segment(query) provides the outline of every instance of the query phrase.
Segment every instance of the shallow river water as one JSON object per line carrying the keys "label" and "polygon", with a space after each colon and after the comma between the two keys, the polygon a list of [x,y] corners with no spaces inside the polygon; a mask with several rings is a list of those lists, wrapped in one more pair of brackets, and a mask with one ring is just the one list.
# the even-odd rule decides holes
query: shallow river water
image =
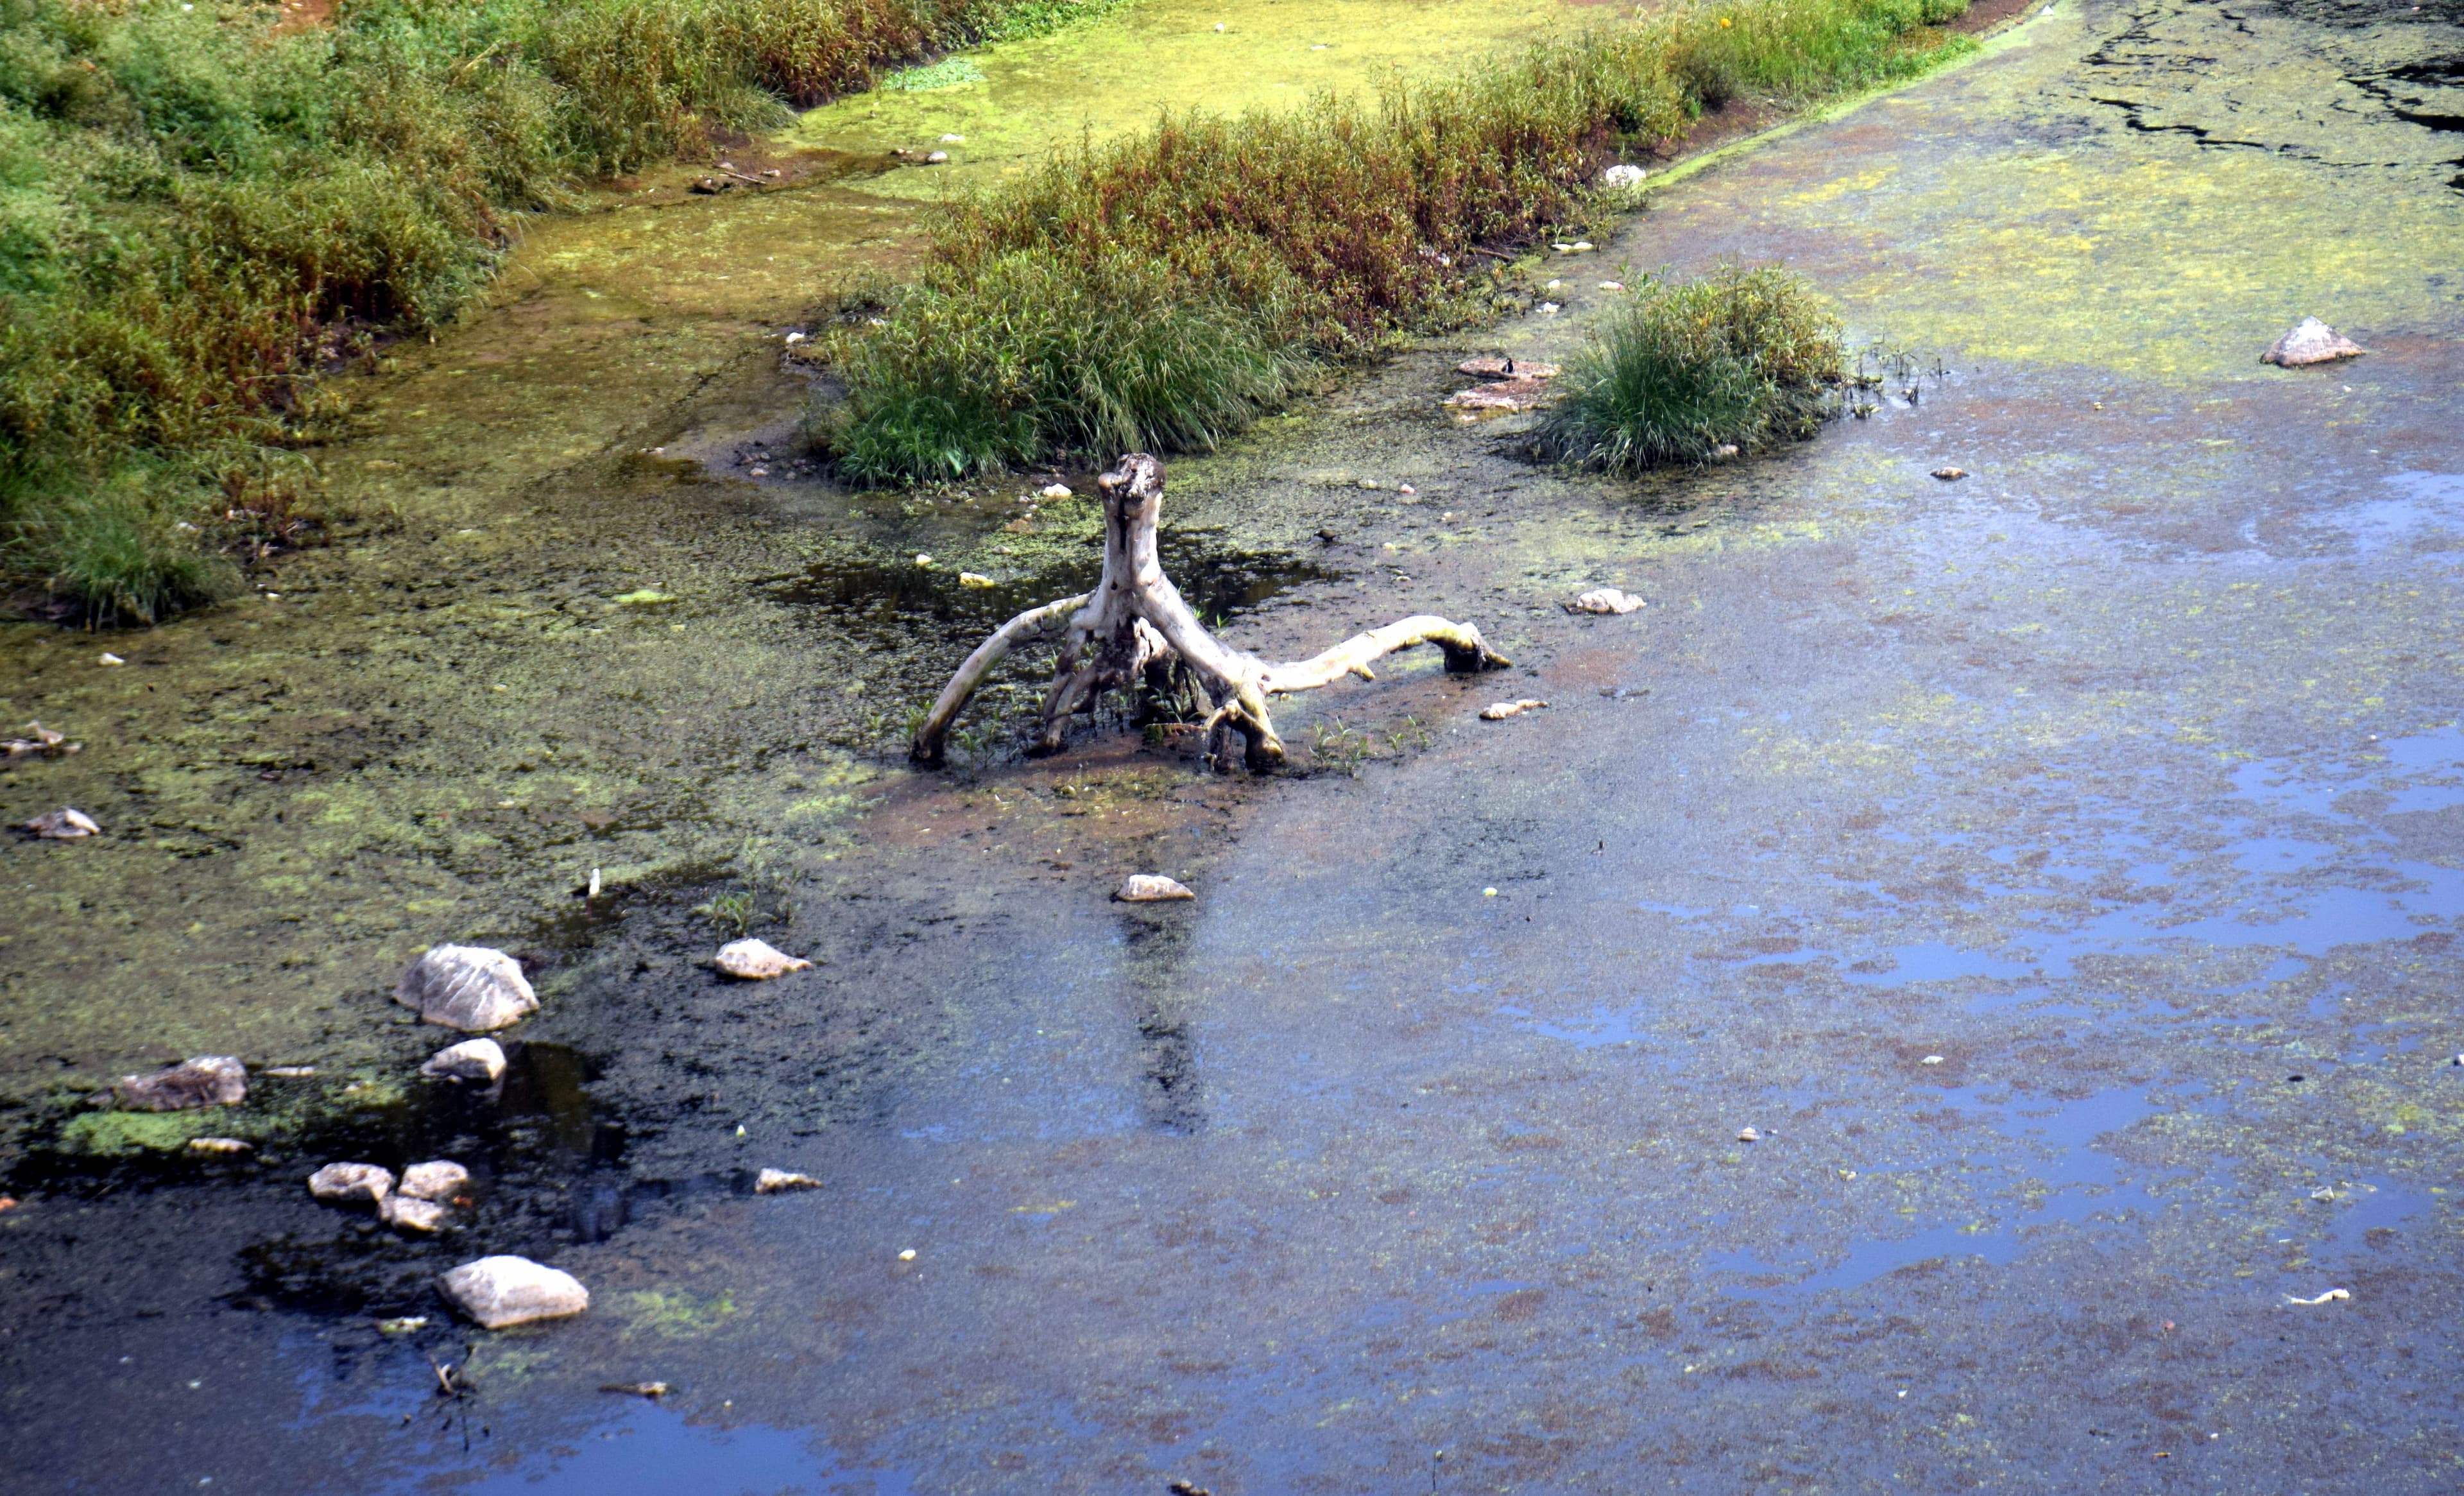
{"label": "shallow river water", "polygon": [[[337,466],[372,516],[343,545],[289,559],[259,600],[128,641],[13,630],[7,711],[66,727],[87,749],[0,779],[10,814],[74,800],[113,831],[90,846],[16,845],[0,962],[14,1207],[0,1214],[0,1487],[32,1490],[779,1492],[1633,1490],[2443,1491],[2456,1485],[2464,761],[2455,673],[2464,508],[2464,227],[2454,7],[2057,3],[1952,73],[1675,173],[1598,253],[1551,267],[1567,312],[1427,346],[1212,458],[1173,465],[1170,563],[1242,646],[1287,657],[1409,611],[1474,618],[1519,668],[1469,682],[1410,659],[1279,710],[1301,771],[1270,781],[1207,778],[1183,746],[1103,724],[1059,759],[910,776],[891,759],[899,710],[1009,605],[1082,577],[1094,526],[1079,504],[1022,505],[1038,478],[901,501],[764,476],[797,403],[758,297],[556,280],[411,360]],[[1442,419],[1466,351],[1562,356],[1634,267],[1781,257],[1820,281],[1894,372],[1877,410],[1770,462],[1627,485],[1531,468],[1506,429]],[[409,1078],[439,1034],[397,1019],[385,993],[412,950],[450,937],[520,952],[544,996],[501,1095],[449,1094]],[[480,1199],[451,1239],[411,1243],[308,1200],[297,1177],[329,1157],[469,1160]],[[117,1070],[201,1051],[319,1067],[209,1120],[117,1123],[65,1103]],[[489,1336],[451,1325],[427,1278],[489,1249],[550,1259],[593,1288],[581,1318]],[[750,989],[719,982],[705,903],[730,893],[816,970]],[[2331,369],[2276,371],[2255,355],[2301,315],[2321,315],[2373,351]],[[1183,877],[1195,905],[1109,903],[1127,870]],[[1606,583],[1647,597],[1628,618],[1570,618],[1563,598]],[[188,1131],[256,1137],[242,1161],[180,1154]],[[753,1196],[761,1166],[812,1173],[818,1193]],[[1550,709],[1492,724],[1478,706],[1528,694]]]}

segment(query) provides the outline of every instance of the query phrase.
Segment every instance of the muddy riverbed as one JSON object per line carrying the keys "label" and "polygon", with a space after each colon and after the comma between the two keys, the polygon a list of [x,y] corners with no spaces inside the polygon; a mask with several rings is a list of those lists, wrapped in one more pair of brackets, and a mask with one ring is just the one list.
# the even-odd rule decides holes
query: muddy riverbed
{"label": "muddy riverbed", "polygon": [[[1414,610],[1477,620],[1519,669],[1473,682],[1409,659],[1279,713],[1301,770],[1266,782],[1205,776],[1186,745],[1108,722],[1033,765],[990,737],[939,777],[896,766],[904,710],[1007,607],[1082,583],[1095,526],[1083,501],[1022,503],[1047,474],[935,496],[850,498],[796,473],[789,436],[802,388],[778,343],[808,278],[678,230],[691,206],[610,213],[708,261],[581,248],[491,317],[408,357],[332,466],[363,517],[341,545],[285,560],[260,597],[135,638],[11,630],[5,705],[86,745],[0,776],[8,817],[75,802],[112,834],[9,848],[0,1040],[15,1206],[0,1214],[7,1489],[948,1491],[1888,1490],[2446,1490],[2454,1485],[2464,816],[2454,561],[2464,548],[2464,232],[2456,9],[2061,2],[1955,72],[1722,158],[1665,185],[1601,252],[1549,268],[1566,313],[1429,347],[1172,475],[1169,561],[1235,643],[1287,656]],[[1890,379],[1878,409],[1771,462],[1628,485],[1533,469],[1507,425],[1456,426],[1439,408],[1465,351],[1564,354],[1635,267],[1781,257],[1828,287]],[[451,937],[520,953],[543,994],[501,1094],[464,1095],[412,1078],[437,1040],[385,999],[412,951]],[[477,1202],[447,1239],[412,1243],[310,1201],[298,1178],[330,1156],[397,1164],[444,1153],[473,1165]],[[206,1051],[318,1068],[215,1114],[119,1122],[64,1103],[122,1068]],[[498,1249],[554,1261],[594,1290],[582,1319],[490,1335],[454,1327],[426,1285],[442,1265]],[[741,988],[704,968],[728,899],[814,971]],[[2323,316],[2373,351],[2338,368],[2285,373],[2255,355],[2301,315]],[[1107,895],[1133,869],[1190,882],[1196,904],[1132,910]],[[890,195],[847,173],[821,187],[863,239]],[[1563,598],[1606,583],[1649,600],[1627,618],[1570,618]],[[812,1173],[821,1192],[755,1197],[758,1167]],[[240,1158],[180,1153],[192,1131],[253,1137]],[[786,211],[782,193],[711,204],[712,221]],[[1479,705],[1528,694],[1549,710],[1483,723]],[[431,1360],[467,1368],[469,1395],[440,1398]]]}

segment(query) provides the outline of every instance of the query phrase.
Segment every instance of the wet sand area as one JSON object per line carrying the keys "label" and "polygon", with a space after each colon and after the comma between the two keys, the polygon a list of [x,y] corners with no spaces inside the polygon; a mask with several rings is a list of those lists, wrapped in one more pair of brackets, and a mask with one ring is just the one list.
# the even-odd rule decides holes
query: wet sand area
{"label": "wet sand area", "polygon": [[[1557,269],[1565,313],[1428,345],[1214,458],[1172,465],[1175,574],[1217,578],[1227,640],[1283,657],[1414,610],[1475,619],[1519,668],[1474,682],[1407,659],[1278,711],[1301,769],[1272,781],[1205,776],[1184,744],[1105,723],[1034,765],[988,747],[946,776],[895,769],[866,702],[919,690],[1014,602],[1066,592],[1095,534],[1083,506],[1020,503],[1036,479],[925,501],[697,480],[646,457],[537,480],[533,513],[423,477],[401,539],[298,561],[299,588],[144,638],[106,675],[82,639],[8,646],[45,672],[12,700],[95,744],[39,771],[143,833],[11,852],[31,920],[3,948],[12,1070],[86,1083],[105,1062],[213,1051],[320,1067],[212,1125],[264,1127],[257,1157],[198,1160],[97,1135],[33,1137],[0,1216],[11,1489],[1004,1491],[2220,1490],[2438,1492],[2453,1485],[2464,1024],[2455,1008],[2464,858],[2455,556],[2464,553],[2464,210],[2441,94],[2455,15],[2061,2],[1958,70],[1672,177],[1615,239]],[[1627,484],[1533,468],[1512,422],[1459,425],[1440,406],[1470,352],[1560,362],[1638,268],[1782,257],[1834,293],[1881,385],[1870,413],[1776,458]],[[391,1021],[383,988],[440,925],[528,954],[544,998],[498,1096],[440,1096],[407,1078],[439,1034]],[[296,1179],[329,1156],[470,1159],[480,1198],[455,1239],[410,1243],[312,1203]],[[586,1315],[487,1335],[450,1323],[425,1278],[478,1250],[530,1251],[591,1285]],[[705,383],[642,448],[731,451],[772,414],[767,367]],[[702,905],[733,891],[817,967],[758,987],[721,982]],[[2284,372],[2256,355],[2305,314],[2372,350],[2345,365]],[[1129,869],[1180,877],[1194,903],[1111,903]],[[1625,617],[1571,617],[1564,600],[1610,584],[1647,600]],[[755,1196],[758,1167],[810,1173],[818,1192]],[[1529,695],[1550,709],[1484,722],[1481,705]]]}

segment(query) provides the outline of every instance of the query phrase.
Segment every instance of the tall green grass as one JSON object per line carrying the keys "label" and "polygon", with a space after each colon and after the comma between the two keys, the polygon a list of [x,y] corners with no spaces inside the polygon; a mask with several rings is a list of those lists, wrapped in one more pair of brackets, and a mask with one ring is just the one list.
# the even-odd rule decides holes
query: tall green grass
{"label": "tall green grass", "polygon": [[1710,461],[1725,447],[1742,452],[1815,434],[1828,414],[1840,375],[1840,323],[1803,277],[1772,267],[1750,269],[1731,265],[1694,280],[1649,280],[1605,319],[1560,382],[1566,393],[1543,425],[1541,446],[1548,455],[1605,471],[1631,473],[1652,467]]}
{"label": "tall green grass", "polygon": [[[1967,0],[1745,0],[1735,5],[1693,4],[1629,26],[1542,44],[1443,83],[1391,89],[1370,101],[1326,97],[1293,113],[1166,114],[1151,131],[1054,154],[1032,176],[954,209],[939,225],[924,284],[891,305],[885,329],[841,333],[834,347],[850,393],[839,451],[851,473],[872,480],[925,480],[1076,452],[1106,455],[1075,386],[1008,377],[1055,315],[1036,298],[1080,299],[1108,258],[1127,255],[1155,267],[1169,303],[1231,309],[1287,363],[1361,358],[1404,333],[1463,318],[1477,252],[1522,245],[1590,211],[1593,182],[1621,153],[1672,141],[1707,110],[1750,95],[1794,103],[1914,74],[1969,44],[1932,28],[1965,11]],[[1182,428],[1210,443],[1237,429],[1238,407],[1204,413],[1147,407],[1147,444]],[[935,341],[921,327],[963,317],[966,337]],[[1043,267],[1041,275],[985,271],[1020,261]],[[972,401],[934,403],[933,390],[973,390]]]}
{"label": "tall green grass", "polygon": [[274,7],[217,0],[0,0],[0,572],[45,579],[96,617],[146,619],[228,584],[230,572],[204,560],[227,542],[282,529],[298,474],[269,459],[336,405],[316,376],[367,347],[370,333],[427,328],[454,316],[488,281],[518,214],[575,202],[577,183],[713,145],[728,133],[781,123],[789,109],[866,85],[879,70],[983,34],[1059,25],[1112,0],[344,0],[330,28],[278,30]]}

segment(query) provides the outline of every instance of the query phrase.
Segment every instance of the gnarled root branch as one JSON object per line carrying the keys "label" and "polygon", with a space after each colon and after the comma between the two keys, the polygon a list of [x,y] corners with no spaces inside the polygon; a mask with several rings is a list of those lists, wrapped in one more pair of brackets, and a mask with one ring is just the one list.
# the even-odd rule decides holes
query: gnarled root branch
{"label": "gnarled root branch", "polygon": [[1194,684],[1212,710],[1205,722],[1209,759],[1220,767],[1228,764],[1231,734],[1243,737],[1243,761],[1255,771],[1280,764],[1287,755],[1267,711],[1266,696],[1322,687],[1351,672],[1375,680],[1369,664],[1383,655],[1422,643],[1439,645],[1450,671],[1469,672],[1507,666],[1473,626],[1420,614],[1359,635],[1308,660],[1273,666],[1221,645],[1201,626],[1160,567],[1155,538],[1164,485],[1161,464],[1149,454],[1133,453],[1098,480],[1107,518],[1103,577],[1092,593],[1049,604],[1015,617],[971,654],[938,697],[910,747],[913,761],[934,767],[943,762],[946,736],[957,714],[1000,659],[1021,641],[1068,621],[1035,752],[1058,751],[1070,717],[1097,693],[1142,679],[1162,694]]}

